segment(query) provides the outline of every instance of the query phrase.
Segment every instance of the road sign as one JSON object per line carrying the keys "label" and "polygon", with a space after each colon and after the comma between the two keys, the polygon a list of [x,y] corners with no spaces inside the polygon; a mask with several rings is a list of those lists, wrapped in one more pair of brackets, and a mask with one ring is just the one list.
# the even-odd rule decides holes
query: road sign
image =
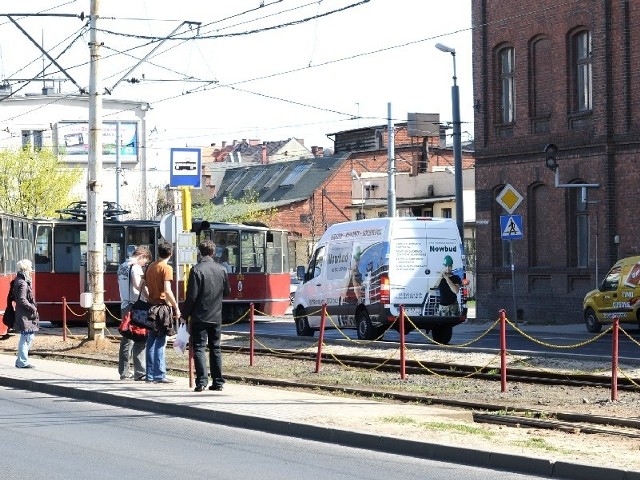
{"label": "road sign", "polygon": [[508,183],[503,189],[497,196],[496,200],[507,212],[511,214],[519,205],[522,202],[523,198],[517,190]]}
{"label": "road sign", "polygon": [[170,155],[170,187],[190,186],[196,188],[200,188],[201,182],[201,150],[198,148],[171,148]]}
{"label": "road sign", "polygon": [[508,215],[500,217],[501,235],[502,239],[507,240],[520,239],[523,237],[522,216],[520,215]]}
{"label": "road sign", "polygon": [[164,239],[173,244],[176,240],[176,232],[182,233],[183,229],[182,220],[182,216],[180,215],[177,216],[173,213],[169,213],[164,215],[161,219],[159,224],[160,232]]}

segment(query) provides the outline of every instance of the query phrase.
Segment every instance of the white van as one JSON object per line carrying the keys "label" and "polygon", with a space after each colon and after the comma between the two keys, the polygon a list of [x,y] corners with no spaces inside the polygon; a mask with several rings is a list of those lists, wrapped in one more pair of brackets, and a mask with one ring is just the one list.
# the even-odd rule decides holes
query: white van
{"label": "white van", "polygon": [[[407,317],[419,328],[432,333],[435,341],[446,344],[451,340],[453,326],[465,322],[467,313],[465,289],[460,287],[458,294],[460,314],[453,316],[439,316],[439,286],[444,258],[448,255],[453,261],[453,274],[464,280],[462,245],[456,224],[452,219],[438,218],[393,217],[346,222],[330,226],[316,245],[304,277],[304,283],[298,286],[294,299],[293,309],[297,334],[301,336],[313,336],[320,324],[322,304],[327,304],[327,313],[339,328],[356,328],[360,340],[377,338],[394,323],[403,304]],[[332,322],[327,318],[325,328],[332,328]],[[410,330],[411,324],[405,321],[405,333]]]}

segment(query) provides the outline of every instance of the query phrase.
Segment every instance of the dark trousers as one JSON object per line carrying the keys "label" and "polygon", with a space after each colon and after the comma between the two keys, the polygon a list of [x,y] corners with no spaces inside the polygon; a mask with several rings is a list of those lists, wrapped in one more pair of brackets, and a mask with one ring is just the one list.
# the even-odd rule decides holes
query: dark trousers
{"label": "dark trousers", "polygon": [[209,349],[209,360],[213,385],[218,386],[222,386],[225,382],[222,376],[222,360],[220,344],[221,336],[221,323],[204,323],[199,322],[191,324],[191,339],[193,343],[196,384],[198,386],[206,386],[208,382],[206,359],[206,349],[207,345]]}

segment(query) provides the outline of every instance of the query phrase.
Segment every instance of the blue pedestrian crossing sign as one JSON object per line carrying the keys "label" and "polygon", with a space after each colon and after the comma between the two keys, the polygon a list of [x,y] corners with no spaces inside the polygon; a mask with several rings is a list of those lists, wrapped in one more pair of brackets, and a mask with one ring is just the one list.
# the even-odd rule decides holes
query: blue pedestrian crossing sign
{"label": "blue pedestrian crossing sign", "polygon": [[521,215],[505,215],[500,217],[501,236],[503,240],[507,240],[520,239],[523,237],[522,216]]}

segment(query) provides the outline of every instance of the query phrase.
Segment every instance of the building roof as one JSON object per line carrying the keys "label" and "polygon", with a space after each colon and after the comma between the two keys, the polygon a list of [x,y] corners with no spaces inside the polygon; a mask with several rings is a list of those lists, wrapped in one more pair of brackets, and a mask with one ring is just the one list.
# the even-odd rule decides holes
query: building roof
{"label": "building roof", "polygon": [[250,165],[226,170],[224,177],[217,191],[217,195],[212,200],[214,204],[223,204],[225,197],[231,197],[235,199],[241,199],[248,193],[252,191],[258,194],[257,201],[261,203],[274,202],[281,205],[308,199],[341,165],[347,159],[349,155],[321,157],[262,165]]}

